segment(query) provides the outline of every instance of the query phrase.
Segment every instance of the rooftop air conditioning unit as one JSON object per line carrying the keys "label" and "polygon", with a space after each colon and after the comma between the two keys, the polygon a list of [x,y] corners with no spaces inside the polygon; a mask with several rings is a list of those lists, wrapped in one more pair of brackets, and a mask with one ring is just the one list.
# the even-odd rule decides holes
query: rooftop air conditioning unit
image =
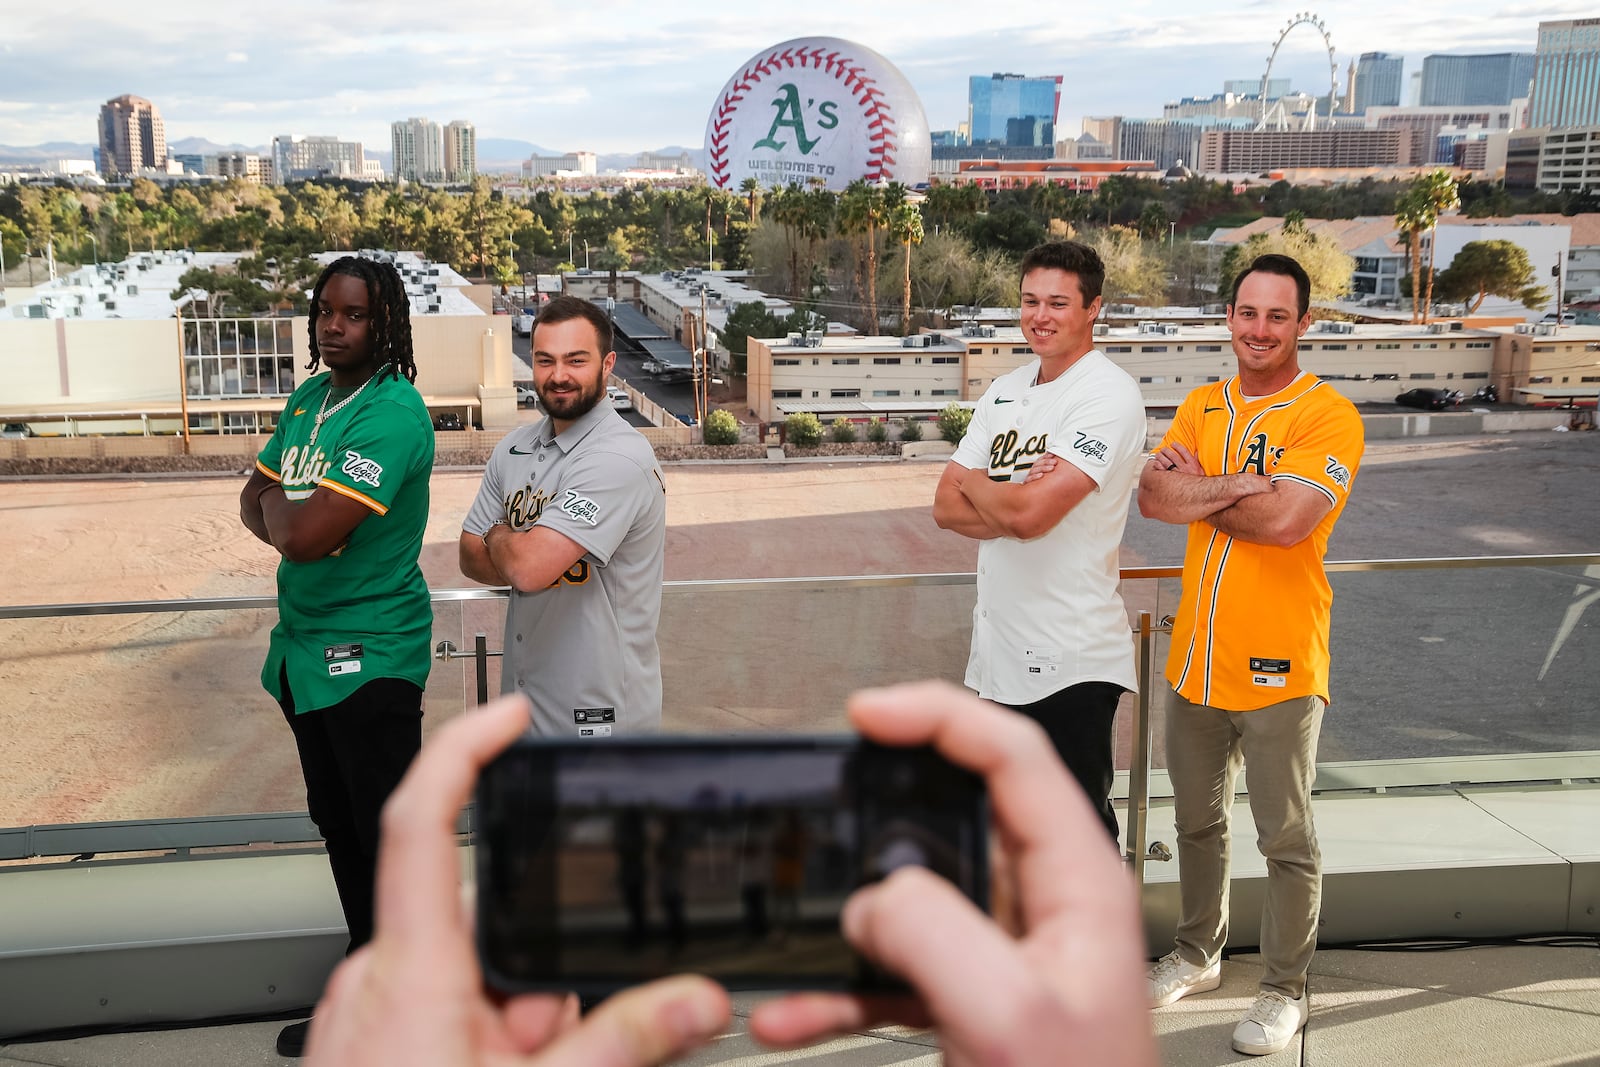
{"label": "rooftop air conditioning unit", "polygon": [[126,295],[131,296],[136,296],[139,292],[138,286],[130,283],[126,288]]}
{"label": "rooftop air conditioning unit", "polygon": [[1096,323],[1093,327],[1093,336],[1105,336],[1109,335],[1110,325],[1103,323]]}
{"label": "rooftop air conditioning unit", "polygon": [[1514,332],[1520,334],[1529,334],[1533,333],[1533,325],[1529,323],[1519,323],[1514,326]]}
{"label": "rooftop air conditioning unit", "polygon": [[1426,329],[1427,333],[1432,334],[1440,334],[1446,332],[1448,324],[1444,323],[1435,322],[1427,324]]}
{"label": "rooftop air conditioning unit", "polygon": [[1556,324],[1552,323],[1544,323],[1542,322],[1534,325],[1534,333],[1539,336],[1549,336],[1556,334]]}
{"label": "rooftop air conditioning unit", "polygon": [[803,344],[804,340],[804,335],[792,333],[787,335],[785,343],[790,346],[799,346]]}
{"label": "rooftop air conditioning unit", "polygon": [[1159,331],[1159,324],[1152,321],[1140,321],[1137,325],[1139,335],[1153,334]]}
{"label": "rooftop air conditioning unit", "polygon": [[1179,332],[1179,326],[1176,324],[1165,324],[1161,330],[1161,334],[1168,336],[1176,336]]}
{"label": "rooftop air conditioning unit", "polygon": [[907,336],[902,338],[902,347],[907,348],[922,347],[922,341],[920,335]]}

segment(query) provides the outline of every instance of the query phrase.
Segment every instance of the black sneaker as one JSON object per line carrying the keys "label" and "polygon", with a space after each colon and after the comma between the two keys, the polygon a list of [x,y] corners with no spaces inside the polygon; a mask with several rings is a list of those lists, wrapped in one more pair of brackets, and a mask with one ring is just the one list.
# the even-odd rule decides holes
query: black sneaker
{"label": "black sneaker", "polygon": [[310,1019],[290,1024],[281,1030],[276,1041],[276,1051],[281,1056],[292,1058],[303,1057],[311,1020]]}

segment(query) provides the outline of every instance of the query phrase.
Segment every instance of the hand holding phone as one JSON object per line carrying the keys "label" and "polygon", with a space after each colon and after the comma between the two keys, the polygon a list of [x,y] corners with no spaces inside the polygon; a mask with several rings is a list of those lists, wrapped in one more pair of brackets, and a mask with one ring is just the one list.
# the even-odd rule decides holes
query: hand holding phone
{"label": "hand holding phone", "polygon": [[933,682],[856,692],[849,702],[850,721],[868,738],[887,745],[928,745],[986,779],[999,853],[990,875],[996,922],[942,881],[918,869],[905,869],[853,895],[844,913],[845,935],[859,951],[905,979],[916,991],[912,997],[888,998],[828,993],[795,994],[758,1006],[749,1021],[752,1036],[774,1047],[794,1047],[888,1022],[937,1028],[947,1063],[986,1063],[1002,1050],[1010,1063],[1131,1067],[1158,1063],[1145,992],[1145,945],[1137,894],[1094,812],[1063,769],[1043,731],[1028,719],[943,683]]}

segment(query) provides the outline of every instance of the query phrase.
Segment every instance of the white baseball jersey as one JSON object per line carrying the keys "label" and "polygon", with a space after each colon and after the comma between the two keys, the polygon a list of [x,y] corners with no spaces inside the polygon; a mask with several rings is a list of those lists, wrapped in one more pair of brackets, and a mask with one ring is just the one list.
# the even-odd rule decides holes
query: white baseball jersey
{"label": "white baseball jersey", "polygon": [[497,444],[487,464],[483,484],[462,528],[469,534],[483,534],[494,520],[504,518],[518,531],[538,525],[560,532],[584,548],[584,556],[549,588],[532,593],[511,592],[505,629],[501,692],[523,691],[534,705],[535,730],[546,736],[604,737],[660,729],[662,688],[657,638],[664,567],[666,489],[650,443],[603,401],[557,436],[548,419],[513,431]]}
{"label": "white baseball jersey", "polygon": [[1119,548],[1145,442],[1145,413],[1138,386],[1129,375],[1096,350],[1089,351],[1053,382],[1035,386],[1040,362],[1036,359],[993,382],[979,403],[953,461],[998,481],[1023,482],[1036,459],[1048,452],[1086,472],[1097,486],[1045,535],[1026,541],[1004,537],[980,541],[972,640],[966,683],[984,697],[1015,706],[1032,703],[1079,682],[1102,681],[1136,690],[1133,637],[1119,590]]}

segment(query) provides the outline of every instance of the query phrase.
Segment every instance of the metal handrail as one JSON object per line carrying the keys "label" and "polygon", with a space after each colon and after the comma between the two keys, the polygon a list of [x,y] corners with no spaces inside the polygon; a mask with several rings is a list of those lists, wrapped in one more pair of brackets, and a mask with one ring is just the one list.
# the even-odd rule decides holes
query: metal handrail
{"label": "metal handrail", "polygon": [[[802,591],[819,591],[842,588],[875,588],[974,585],[977,577],[974,572],[955,572],[869,576],[813,576],[809,577],[678,580],[664,582],[665,589],[687,592],[725,591],[761,586]],[[276,595],[9,606],[0,605],[0,620],[121,614],[254,609],[275,608]],[[1495,567],[1538,567],[1600,564],[1600,552],[1514,556],[1484,556],[1327,561],[1328,573],[1490,568]],[[429,590],[432,603],[504,600],[508,594],[506,586]],[[1181,578],[1181,565],[1121,568],[1120,580]]]}

